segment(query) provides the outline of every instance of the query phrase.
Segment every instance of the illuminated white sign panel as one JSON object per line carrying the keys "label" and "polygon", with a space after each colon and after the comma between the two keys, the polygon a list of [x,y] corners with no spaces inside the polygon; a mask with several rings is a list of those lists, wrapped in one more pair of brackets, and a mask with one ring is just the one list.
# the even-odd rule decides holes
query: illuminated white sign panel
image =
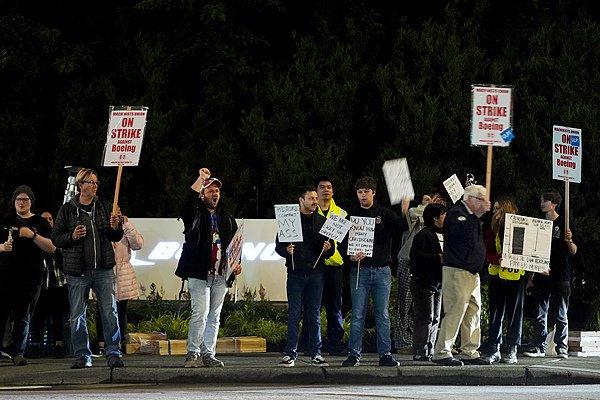
{"label": "illuminated white sign panel", "polygon": [[[181,280],[173,274],[181,255],[183,240],[183,223],[175,219],[151,218],[131,218],[130,220],[144,237],[144,249],[132,252],[132,264],[136,271],[138,282],[145,291],[141,291],[140,298],[144,298],[149,294],[150,284],[155,283],[158,290],[164,291],[163,298],[172,300],[177,299],[181,284]],[[237,277],[237,286],[238,296],[242,295],[246,290],[259,291],[261,283],[266,290],[266,297],[272,301],[287,301],[286,292],[286,270],[284,264],[284,259],[275,253],[275,239],[277,232],[277,225],[274,219],[259,220],[255,219],[244,219],[244,242],[242,250],[242,261],[243,273]]]}

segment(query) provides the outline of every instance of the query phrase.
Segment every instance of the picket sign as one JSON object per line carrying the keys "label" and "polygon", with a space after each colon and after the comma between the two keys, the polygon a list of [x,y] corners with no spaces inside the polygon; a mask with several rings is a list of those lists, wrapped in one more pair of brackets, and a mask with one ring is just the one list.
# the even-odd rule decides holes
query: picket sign
{"label": "picket sign", "polygon": [[102,166],[118,166],[116,183],[113,201],[112,214],[116,216],[122,176],[123,170],[123,166],[137,166],[139,163],[145,130],[147,117],[148,107],[138,106],[130,106],[122,107],[110,106],[109,111],[109,120],[107,132],[107,140],[104,149]]}

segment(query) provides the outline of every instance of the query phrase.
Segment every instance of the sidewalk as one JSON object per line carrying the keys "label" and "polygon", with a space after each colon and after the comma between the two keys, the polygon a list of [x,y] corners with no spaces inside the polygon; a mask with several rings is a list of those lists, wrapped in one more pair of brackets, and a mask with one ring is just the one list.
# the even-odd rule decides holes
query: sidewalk
{"label": "sidewalk", "polygon": [[94,365],[91,369],[73,370],[69,368],[74,359],[31,359],[29,365],[15,368],[9,360],[0,360],[0,386],[59,386],[109,384],[154,384],[161,385],[184,384],[200,385],[204,382],[218,382],[223,385],[258,384],[299,385],[470,385],[531,385],[600,384],[600,357],[572,358],[564,360],[549,357],[536,359],[520,357],[517,365],[496,364],[491,366],[442,367],[431,363],[414,362],[407,356],[400,355],[401,366],[397,368],[377,367],[378,355],[368,354],[361,361],[361,366],[343,368],[339,366],[345,357],[326,357],[330,367],[316,367],[308,364],[309,357],[300,357],[294,368],[284,368],[277,365],[281,358],[281,354],[271,353],[245,355],[228,355],[218,356],[225,364],[225,368],[183,368],[184,356],[124,355],[125,368],[115,369],[112,374],[104,359],[94,359]]}

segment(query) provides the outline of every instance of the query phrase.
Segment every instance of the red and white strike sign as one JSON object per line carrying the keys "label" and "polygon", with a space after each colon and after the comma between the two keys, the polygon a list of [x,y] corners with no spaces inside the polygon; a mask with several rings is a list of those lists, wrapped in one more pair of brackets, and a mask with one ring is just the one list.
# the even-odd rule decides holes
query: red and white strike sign
{"label": "red and white strike sign", "polygon": [[510,87],[484,86],[472,86],[472,110],[471,133],[471,145],[480,146],[508,146],[512,138],[512,90]]}
{"label": "red and white strike sign", "polygon": [[107,140],[104,151],[103,161],[102,166],[137,166],[139,162],[146,123],[148,107],[121,107],[117,108],[111,105],[107,136]]}
{"label": "red and white strike sign", "polygon": [[553,128],[552,160],[553,164],[553,179],[569,182],[580,183],[581,179],[582,150],[581,129],[558,126],[554,125]]}

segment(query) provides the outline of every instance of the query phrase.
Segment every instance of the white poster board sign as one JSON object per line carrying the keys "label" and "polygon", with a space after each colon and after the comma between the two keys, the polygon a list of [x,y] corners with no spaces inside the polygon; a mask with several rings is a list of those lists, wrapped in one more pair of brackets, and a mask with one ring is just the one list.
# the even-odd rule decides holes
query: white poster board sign
{"label": "white poster board sign", "polygon": [[391,204],[393,205],[401,203],[404,198],[414,199],[415,195],[406,158],[401,158],[399,159],[389,160],[385,162],[382,168]]}
{"label": "white poster board sign", "polygon": [[335,214],[331,213],[330,214],[320,231],[320,234],[338,242],[342,242],[352,225],[352,222]]}
{"label": "white poster board sign", "polygon": [[471,145],[484,146],[492,145],[505,147],[509,145],[514,136],[512,132],[512,89],[508,87],[472,86],[472,110],[471,133]]}
{"label": "white poster board sign", "polygon": [[303,240],[302,230],[300,216],[299,204],[282,204],[280,205],[274,205],[275,213],[278,226],[278,233],[277,233],[279,241],[283,243],[302,242]]}
{"label": "white poster board sign", "polygon": [[348,242],[348,246],[347,255],[356,255],[360,252],[364,253],[367,257],[372,257],[374,240],[375,222],[375,218],[365,217],[359,217],[351,216],[350,220],[352,224],[349,231]]}
{"label": "white poster board sign", "polygon": [[103,166],[137,166],[139,163],[145,129],[148,107],[133,107],[129,110],[111,106],[110,113],[107,136],[103,157]]}
{"label": "white poster board sign", "polygon": [[459,179],[455,173],[453,175],[444,181],[443,184],[447,191],[453,203],[455,203],[462,197],[464,193],[464,189]]}
{"label": "white poster board sign", "polygon": [[241,257],[243,246],[244,238],[243,234],[244,230],[244,222],[242,221],[232,239],[229,245],[226,250],[227,261],[225,265],[225,270],[223,274],[226,280],[228,280],[233,271],[232,270],[236,264],[241,262]]}
{"label": "white poster board sign", "polygon": [[582,148],[581,129],[558,126],[553,126],[553,144],[552,149],[553,175],[553,179],[577,183],[581,183]]}
{"label": "white poster board sign", "polygon": [[535,272],[543,272],[549,269],[553,227],[553,222],[548,220],[529,217],[511,214],[506,214],[501,267],[519,269]]}

